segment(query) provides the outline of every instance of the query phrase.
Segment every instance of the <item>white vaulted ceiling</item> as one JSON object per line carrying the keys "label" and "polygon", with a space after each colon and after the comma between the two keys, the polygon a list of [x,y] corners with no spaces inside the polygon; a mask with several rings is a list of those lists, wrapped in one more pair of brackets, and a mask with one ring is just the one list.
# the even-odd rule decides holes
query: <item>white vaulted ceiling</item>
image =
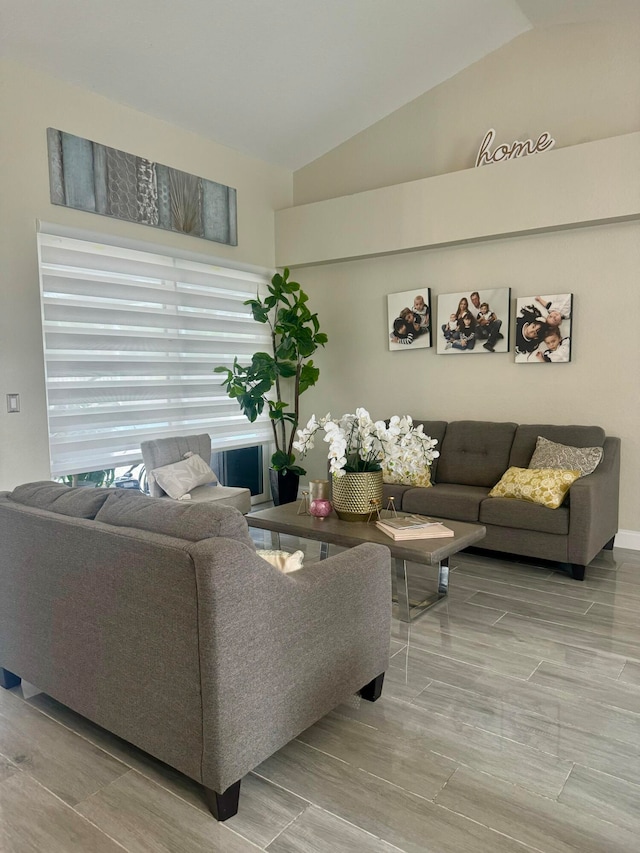
{"label": "white vaulted ceiling", "polygon": [[0,0],[0,58],[13,59],[266,161],[296,170],[532,27],[618,14],[638,5],[638,0],[18,0]]}

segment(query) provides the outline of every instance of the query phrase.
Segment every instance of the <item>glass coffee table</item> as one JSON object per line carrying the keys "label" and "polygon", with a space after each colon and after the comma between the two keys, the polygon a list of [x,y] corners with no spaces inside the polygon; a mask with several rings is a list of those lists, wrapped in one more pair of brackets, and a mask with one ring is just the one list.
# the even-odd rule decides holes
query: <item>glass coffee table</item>
{"label": "glass coffee table", "polygon": [[[271,532],[272,547],[280,548],[280,534],[321,542],[320,559],[328,557],[329,545],[353,547],[363,543],[377,543],[390,548],[396,578],[398,617],[402,622],[409,622],[447,596],[449,583],[449,558],[459,551],[482,540],[486,533],[485,527],[478,524],[439,519],[455,533],[453,537],[403,541],[396,541],[382,533],[375,525],[375,521],[365,522],[343,522],[334,513],[322,520],[309,515],[298,514],[299,501],[251,513],[245,516],[250,527]],[[435,566],[438,570],[437,592],[415,604],[409,601],[407,566],[408,562],[429,566]]]}

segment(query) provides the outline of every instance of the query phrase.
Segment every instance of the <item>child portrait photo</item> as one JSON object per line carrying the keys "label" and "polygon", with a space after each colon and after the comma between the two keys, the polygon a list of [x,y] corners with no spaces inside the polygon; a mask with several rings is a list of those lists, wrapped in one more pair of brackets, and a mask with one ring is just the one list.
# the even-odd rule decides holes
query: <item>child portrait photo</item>
{"label": "child portrait photo", "polygon": [[420,288],[412,290],[387,295],[388,311],[388,330],[389,350],[394,351],[406,351],[410,349],[426,348],[431,346],[431,327],[430,288]]}
{"label": "child portrait photo", "polygon": [[569,362],[571,358],[571,336],[573,295],[569,293],[523,297],[517,299],[516,318],[515,359],[516,363],[550,363]]}
{"label": "child portrait photo", "polygon": [[474,290],[438,295],[437,326],[437,354],[447,354],[508,352],[509,344],[510,288],[495,288],[491,289]]}

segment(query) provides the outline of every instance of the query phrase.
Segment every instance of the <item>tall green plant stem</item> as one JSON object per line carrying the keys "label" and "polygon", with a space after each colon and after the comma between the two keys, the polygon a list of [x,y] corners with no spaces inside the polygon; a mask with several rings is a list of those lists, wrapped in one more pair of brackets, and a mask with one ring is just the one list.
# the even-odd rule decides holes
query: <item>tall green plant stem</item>
{"label": "tall green plant stem", "polygon": [[294,408],[295,428],[291,429],[287,450],[287,454],[292,457],[293,454],[293,443],[295,439],[296,432],[299,422],[299,406],[300,386],[301,362],[299,361],[296,369],[296,373],[294,385]]}

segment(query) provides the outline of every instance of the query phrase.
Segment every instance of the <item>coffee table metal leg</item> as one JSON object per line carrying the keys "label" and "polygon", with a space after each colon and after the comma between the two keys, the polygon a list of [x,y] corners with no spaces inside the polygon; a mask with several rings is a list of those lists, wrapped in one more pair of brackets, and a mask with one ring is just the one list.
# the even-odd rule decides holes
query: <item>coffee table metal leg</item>
{"label": "coffee table metal leg", "polygon": [[448,594],[449,580],[449,559],[445,558],[439,563],[438,586],[438,600]]}
{"label": "coffee table metal leg", "polygon": [[270,531],[271,539],[271,545],[272,549],[276,550],[280,550],[280,535],[278,532]]}
{"label": "coffee table metal leg", "polygon": [[398,617],[400,621],[407,622],[411,621],[406,563],[405,559],[395,558],[396,587],[398,607]]}
{"label": "coffee table metal leg", "polygon": [[400,621],[409,623],[448,595],[449,577],[449,561],[447,557],[438,564],[438,584],[437,593],[416,604],[410,603],[409,594],[406,561],[395,557],[395,566],[397,593],[398,617]]}
{"label": "coffee table metal leg", "polygon": [[329,551],[329,542],[320,542],[320,560],[328,559]]}

